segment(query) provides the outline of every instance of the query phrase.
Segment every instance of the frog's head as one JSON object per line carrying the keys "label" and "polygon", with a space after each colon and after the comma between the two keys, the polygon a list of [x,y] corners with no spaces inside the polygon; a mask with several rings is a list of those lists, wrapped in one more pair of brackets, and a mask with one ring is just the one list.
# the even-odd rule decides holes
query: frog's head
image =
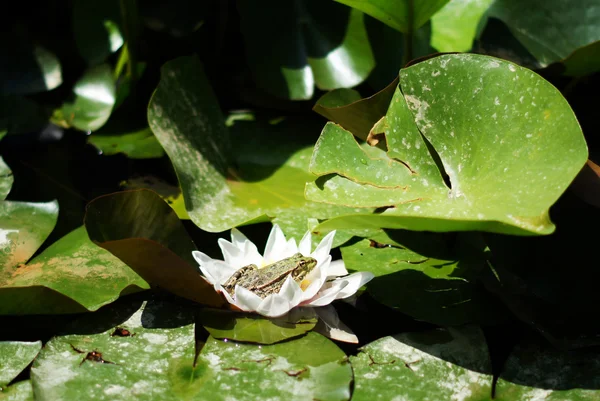
{"label": "frog's head", "polygon": [[317,260],[311,257],[305,257],[300,253],[296,253],[291,259],[295,265],[295,267],[292,272],[292,278],[298,282],[302,280],[315,268],[317,264]]}

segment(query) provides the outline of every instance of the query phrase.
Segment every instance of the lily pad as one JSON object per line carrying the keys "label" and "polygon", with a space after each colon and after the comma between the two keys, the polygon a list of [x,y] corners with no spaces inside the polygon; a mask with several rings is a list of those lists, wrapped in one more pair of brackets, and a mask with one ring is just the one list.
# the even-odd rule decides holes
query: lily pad
{"label": "lily pad", "polygon": [[476,36],[478,25],[488,9],[494,0],[451,0],[431,18],[432,26],[432,32],[431,43],[434,48],[441,52],[465,52],[470,50],[473,46],[473,42]]}
{"label": "lily pad", "polygon": [[584,349],[573,351],[561,351],[539,342],[528,339],[517,346],[510,355],[498,380],[494,399],[499,401],[544,399],[550,401],[574,400],[581,401],[588,401],[597,400],[600,396],[600,356],[597,350]]}
{"label": "lily pad", "polygon": [[450,0],[435,0],[425,1],[403,0],[335,0],[351,7],[358,9],[397,30],[404,33],[410,33],[416,30],[426,23],[436,12],[446,4]]}
{"label": "lily pad", "polygon": [[86,60],[89,65],[97,65],[105,62],[108,56],[119,50],[124,43],[124,38],[122,33],[120,5],[117,0],[111,0],[107,1],[99,0],[76,0],[73,4],[73,20],[72,18],[74,36],[77,47],[81,56]]}
{"label": "lily pad", "polygon": [[148,284],[118,259],[105,250],[97,246],[91,242],[84,227],[80,227],[57,241],[28,263],[4,272],[3,277],[0,277],[0,314],[36,314],[73,313],[97,310],[102,306],[112,302],[121,296],[148,288]]}
{"label": "lily pad", "polygon": [[385,337],[362,347],[358,355],[350,358],[353,366],[355,378],[355,386],[352,401],[401,399],[407,401],[421,401],[425,397],[437,400],[490,400],[492,392],[492,382],[491,363],[484,335],[478,327],[466,326],[459,328],[440,329],[428,332],[408,333]]}
{"label": "lily pad", "polygon": [[468,246],[462,250],[449,248],[447,239],[438,234],[405,232],[397,230],[390,230],[380,234],[355,241],[341,248],[346,267],[351,270],[372,272],[376,277],[367,284],[367,290],[377,301],[394,308],[417,319],[441,325],[454,325],[477,322],[482,323],[490,323],[503,316],[477,281],[478,276],[485,266],[482,252]]}
{"label": "lily pad", "polygon": [[[509,28],[514,36],[545,66],[551,63],[563,60],[576,50],[600,40],[600,27],[597,22],[599,15],[597,0],[580,0],[575,4],[557,0],[543,1],[539,0],[515,2],[508,0],[495,1],[489,12],[489,16],[502,20]],[[588,60],[598,66],[598,58]]]}
{"label": "lily pad", "polygon": [[176,214],[160,196],[152,191],[143,189],[117,193],[99,197],[88,204],[84,223],[93,242],[107,250],[120,259],[149,283],[163,288],[179,296],[201,303],[213,306],[224,305],[224,300],[201,275],[191,252],[197,249]]}
{"label": "lily pad", "polygon": [[88,69],[85,73],[75,84],[73,88],[73,100],[63,104],[62,108],[56,111],[52,118],[56,124],[66,127],[73,127],[80,130],[87,131],[96,131],[106,123],[112,112],[116,97],[115,90],[115,84],[112,70],[108,64],[103,64]]}
{"label": "lily pad", "polygon": [[33,392],[31,383],[29,380],[25,380],[13,384],[0,392],[0,401],[34,401]]}
{"label": "lily pad", "polygon": [[[315,182],[306,184],[306,196],[310,200],[354,207],[380,207],[383,212],[376,214],[358,214],[333,218],[316,228],[326,230],[354,227],[376,227],[439,231],[479,230],[522,235],[549,234],[555,229],[548,216],[548,210],[566,189],[587,159],[587,147],[579,125],[567,102],[553,86],[531,71],[505,61],[485,56],[462,54],[436,57],[401,70],[400,75],[401,88],[396,91],[385,119],[374,127],[375,133],[385,133],[388,153],[358,145],[350,133],[330,122],[326,125],[316,145],[311,162],[311,171],[321,177]],[[449,187],[444,181],[442,173],[449,175]]]}
{"label": "lily pad", "polygon": [[99,131],[89,137],[88,141],[98,149],[105,155],[112,155],[122,153],[133,159],[158,158],[164,156],[164,151],[154,136],[150,128],[148,127],[131,132],[115,133]]}
{"label": "lily pad", "polygon": [[4,160],[0,156],[0,201],[5,200],[12,187],[14,180],[12,172],[10,168],[5,164]]}
{"label": "lily pad", "polygon": [[242,1],[237,2],[240,15],[241,28],[244,38],[247,58],[258,86],[277,96],[294,100],[306,100],[312,97],[315,84],[319,89],[328,90],[355,86],[365,80],[375,65],[364,22],[363,13],[332,2],[323,2],[316,0],[302,0],[294,2],[282,2],[278,0],[263,0],[262,7],[256,7],[252,2]]}
{"label": "lily pad", "polygon": [[261,346],[220,341],[209,338],[198,359],[196,370],[197,379],[203,382],[202,395],[197,400],[258,399],[275,399],[298,400],[316,399],[321,400],[350,400],[350,383],[352,379],[352,369],[345,354],[333,342],[318,334],[311,332],[305,336],[295,340],[277,344]]}
{"label": "lily pad", "polygon": [[[196,57],[182,57],[163,65],[161,81],[149,105],[148,116],[150,127],[170,158],[180,182],[188,215],[195,224],[205,231],[218,232],[245,224],[273,220],[290,236],[301,238],[307,230],[313,227],[312,219],[322,220],[357,209],[309,202],[304,198],[304,184],[315,177],[307,170],[314,140],[308,135],[319,122],[304,118],[289,118],[277,119],[257,118],[253,121],[236,120],[228,130],[200,63]],[[340,242],[345,236],[338,234],[335,239]]]}
{"label": "lily pad", "polygon": [[271,344],[302,335],[314,328],[317,322],[317,318],[310,308],[306,311],[306,316],[296,316],[297,309],[287,315],[277,318],[270,319],[257,315],[246,313],[241,313],[205,308],[200,311],[199,316],[200,322],[213,337],[219,339],[225,339],[243,342],[247,342],[265,344]]}
{"label": "lily pad", "polygon": [[38,354],[42,347],[41,341],[33,342],[4,341],[0,343],[0,365],[2,368],[0,371],[0,389],[4,388],[28,366]]}

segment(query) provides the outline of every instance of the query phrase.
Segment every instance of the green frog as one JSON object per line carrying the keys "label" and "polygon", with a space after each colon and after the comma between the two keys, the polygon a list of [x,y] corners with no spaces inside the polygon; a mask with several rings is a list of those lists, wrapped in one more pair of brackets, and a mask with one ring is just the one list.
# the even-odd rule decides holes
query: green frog
{"label": "green frog", "polygon": [[259,269],[256,265],[252,264],[243,267],[238,270],[225,282],[223,286],[226,291],[232,295],[237,284],[251,291],[260,297],[264,298],[271,294],[278,293],[286,279],[290,273],[295,281],[300,284],[303,279],[312,271],[318,262],[312,257],[305,257],[300,253],[296,253],[295,255]]}

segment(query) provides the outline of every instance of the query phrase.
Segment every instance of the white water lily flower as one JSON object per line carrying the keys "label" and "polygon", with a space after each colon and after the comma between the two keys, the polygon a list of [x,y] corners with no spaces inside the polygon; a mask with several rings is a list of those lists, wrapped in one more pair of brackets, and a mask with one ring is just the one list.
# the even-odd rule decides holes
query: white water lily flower
{"label": "white water lily flower", "polygon": [[[335,231],[330,231],[311,254],[311,232],[306,233],[298,245],[294,239],[287,240],[278,225],[274,225],[269,236],[263,256],[258,251],[256,245],[249,240],[237,229],[231,229],[231,243],[221,237],[218,242],[223,254],[224,260],[213,259],[201,252],[195,250],[192,254],[199,264],[202,274],[214,287],[216,291],[221,292],[229,302],[244,311],[257,313],[267,317],[278,317],[284,315],[297,306],[310,307],[326,306],[336,299],[342,299],[350,297],[362,286],[373,278],[373,274],[369,272],[358,272],[349,275],[342,260],[332,261],[330,253]],[[278,293],[268,295],[263,299],[246,288],[236,285],[232,296],[222,286],[239,268],[252,264],[262,268],[281,260],[292,256],[298,252],[316,259],[317,264],[299,285],[289,274]]]}

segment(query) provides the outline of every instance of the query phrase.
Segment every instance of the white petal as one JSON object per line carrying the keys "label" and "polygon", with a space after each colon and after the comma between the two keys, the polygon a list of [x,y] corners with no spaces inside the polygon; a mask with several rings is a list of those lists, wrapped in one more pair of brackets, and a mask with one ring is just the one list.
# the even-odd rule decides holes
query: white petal
{"label": "white petal", "polygon": [[303,302],[310,299],[314,297],[324,284],[327,278],[327,274],[326,272],[329,266],[331,260],[331,256],[329,254],[323,263],[318,263],[316,267],[309,273],[305,279],[311,283],[304,289],[302,300]]}
{"label": "white petal", "polygon": [[264,254],[264,263],[268,265],[278,261],[284,258],[286,258],[279,256],[284,254],[286,246],[286,240],[284,235],[282,231],[277,224],[274,224],[267,241]]}
{"label": "white petal", "polygon": [[222,293],[225,297],[228,302],[235,305],[235,301],[234,300],[228,292],[219,284],[215,284],[214,287],[215,291]]}
{"label": "white petal", "polygon": [[306,256],[310,255],[311,251],[311,244],[312,246],[311,239],[311,235],[310,231],[307,231],[301,240],[298,247],[298,251],[303,255]]}
{"label": "white petal", "polygon": [[298,305],[302,297],[302,291],[299,285],[293,280],[291,276],[288,276],[279,293],[270,295],[266,297],[257,309],[257,313],[269,317],[278,317],[288,313],[293,308]]}
{"label": "white petal", "polygon": [[243,233],[236,228],[232,228],[231,233],[231,243],[236,247],[241,250],[244,250],[246,246],[246,243],[252,243]]}
{"label": "white petal", "polygon": [[246,265],[244,258],[244,250],[239,248],[233,244],[222,238],[218,238],[218,244],[221,249],[225,262],[230,265],[238,269]]}
{"label": "white petal", "polygon": [[220,260],[214,260],[210,263],[206,264],[200,266],[201,271],[206,278],[214,284],[216,283],[223,284],[231,277],[231,275],[237,271],[237,269]]}
{"label": "white petal", "polygon": [[313,257],[320,262],[322,261],[329,255],[333,241],[336,231],[334,230],[326,235],[323,239],[318,245],[315,250],[311,255]]}
{"label": "white petal", "polygon": [[263,300],[260,297],[249,290],[236,284],[235,291],[235,305],[241,309],[245,311],[252,312],[256,311],[259,306]]}
{"label": "white petal", "polygon": [[333,277],[344,276],[348,275],[348,271],[346,270],[344,260],[340,259],[331,262],[327,271],[328,278],[329,277]]}
{"label": "white petal", "polygon": [[340,292],[348,285],[348,282],[342,281],[335,281],[326,284],[313,298],[303,304],[303,305],[318,306],[324,306],[329,304],[335,300]]}
{"label": "white petal", "polygon": [[333,281],[335,282],[340,281],[347,282],[347,285],[340,291],[336,297],[336,299],[341,299],[346,298],[352,295],[358,291],[358,289],[367,283],[374,278],[373,273],[369,272],[357,272],[345,277]]}
{"label": "white petal", "polygon": [[283,258],[294,256],[298,251],[298,247],[296,243],[295,239],[292,238],[287,241],[285,250]]}
{"label": "white petal", "polygon": [[242,253],[243,261],[239,267],[242,267],[250,264],[254,264],[260,267],[263,263],[263,259],[258,250],[256,246],[252,241],[248,240],[246,236],[234,227],[231,231],[231,235],[232,245],[239,249]]}
{"label": "white petal", "polygon": [[200,266],[210,263],[214,260],[213,259],[207,255],[199,251],[193,251],[192,254],[194,258]]}
{"label": "white petal", "polygon": [[319,333],[334,340],[350,343],[358,343],[358,339],[351,329],[347,327],[344,323],[340,321],[336,311],[332,306],[327,306],[325,307],[314,308],[320,319],[313,331],[319,332]]}

